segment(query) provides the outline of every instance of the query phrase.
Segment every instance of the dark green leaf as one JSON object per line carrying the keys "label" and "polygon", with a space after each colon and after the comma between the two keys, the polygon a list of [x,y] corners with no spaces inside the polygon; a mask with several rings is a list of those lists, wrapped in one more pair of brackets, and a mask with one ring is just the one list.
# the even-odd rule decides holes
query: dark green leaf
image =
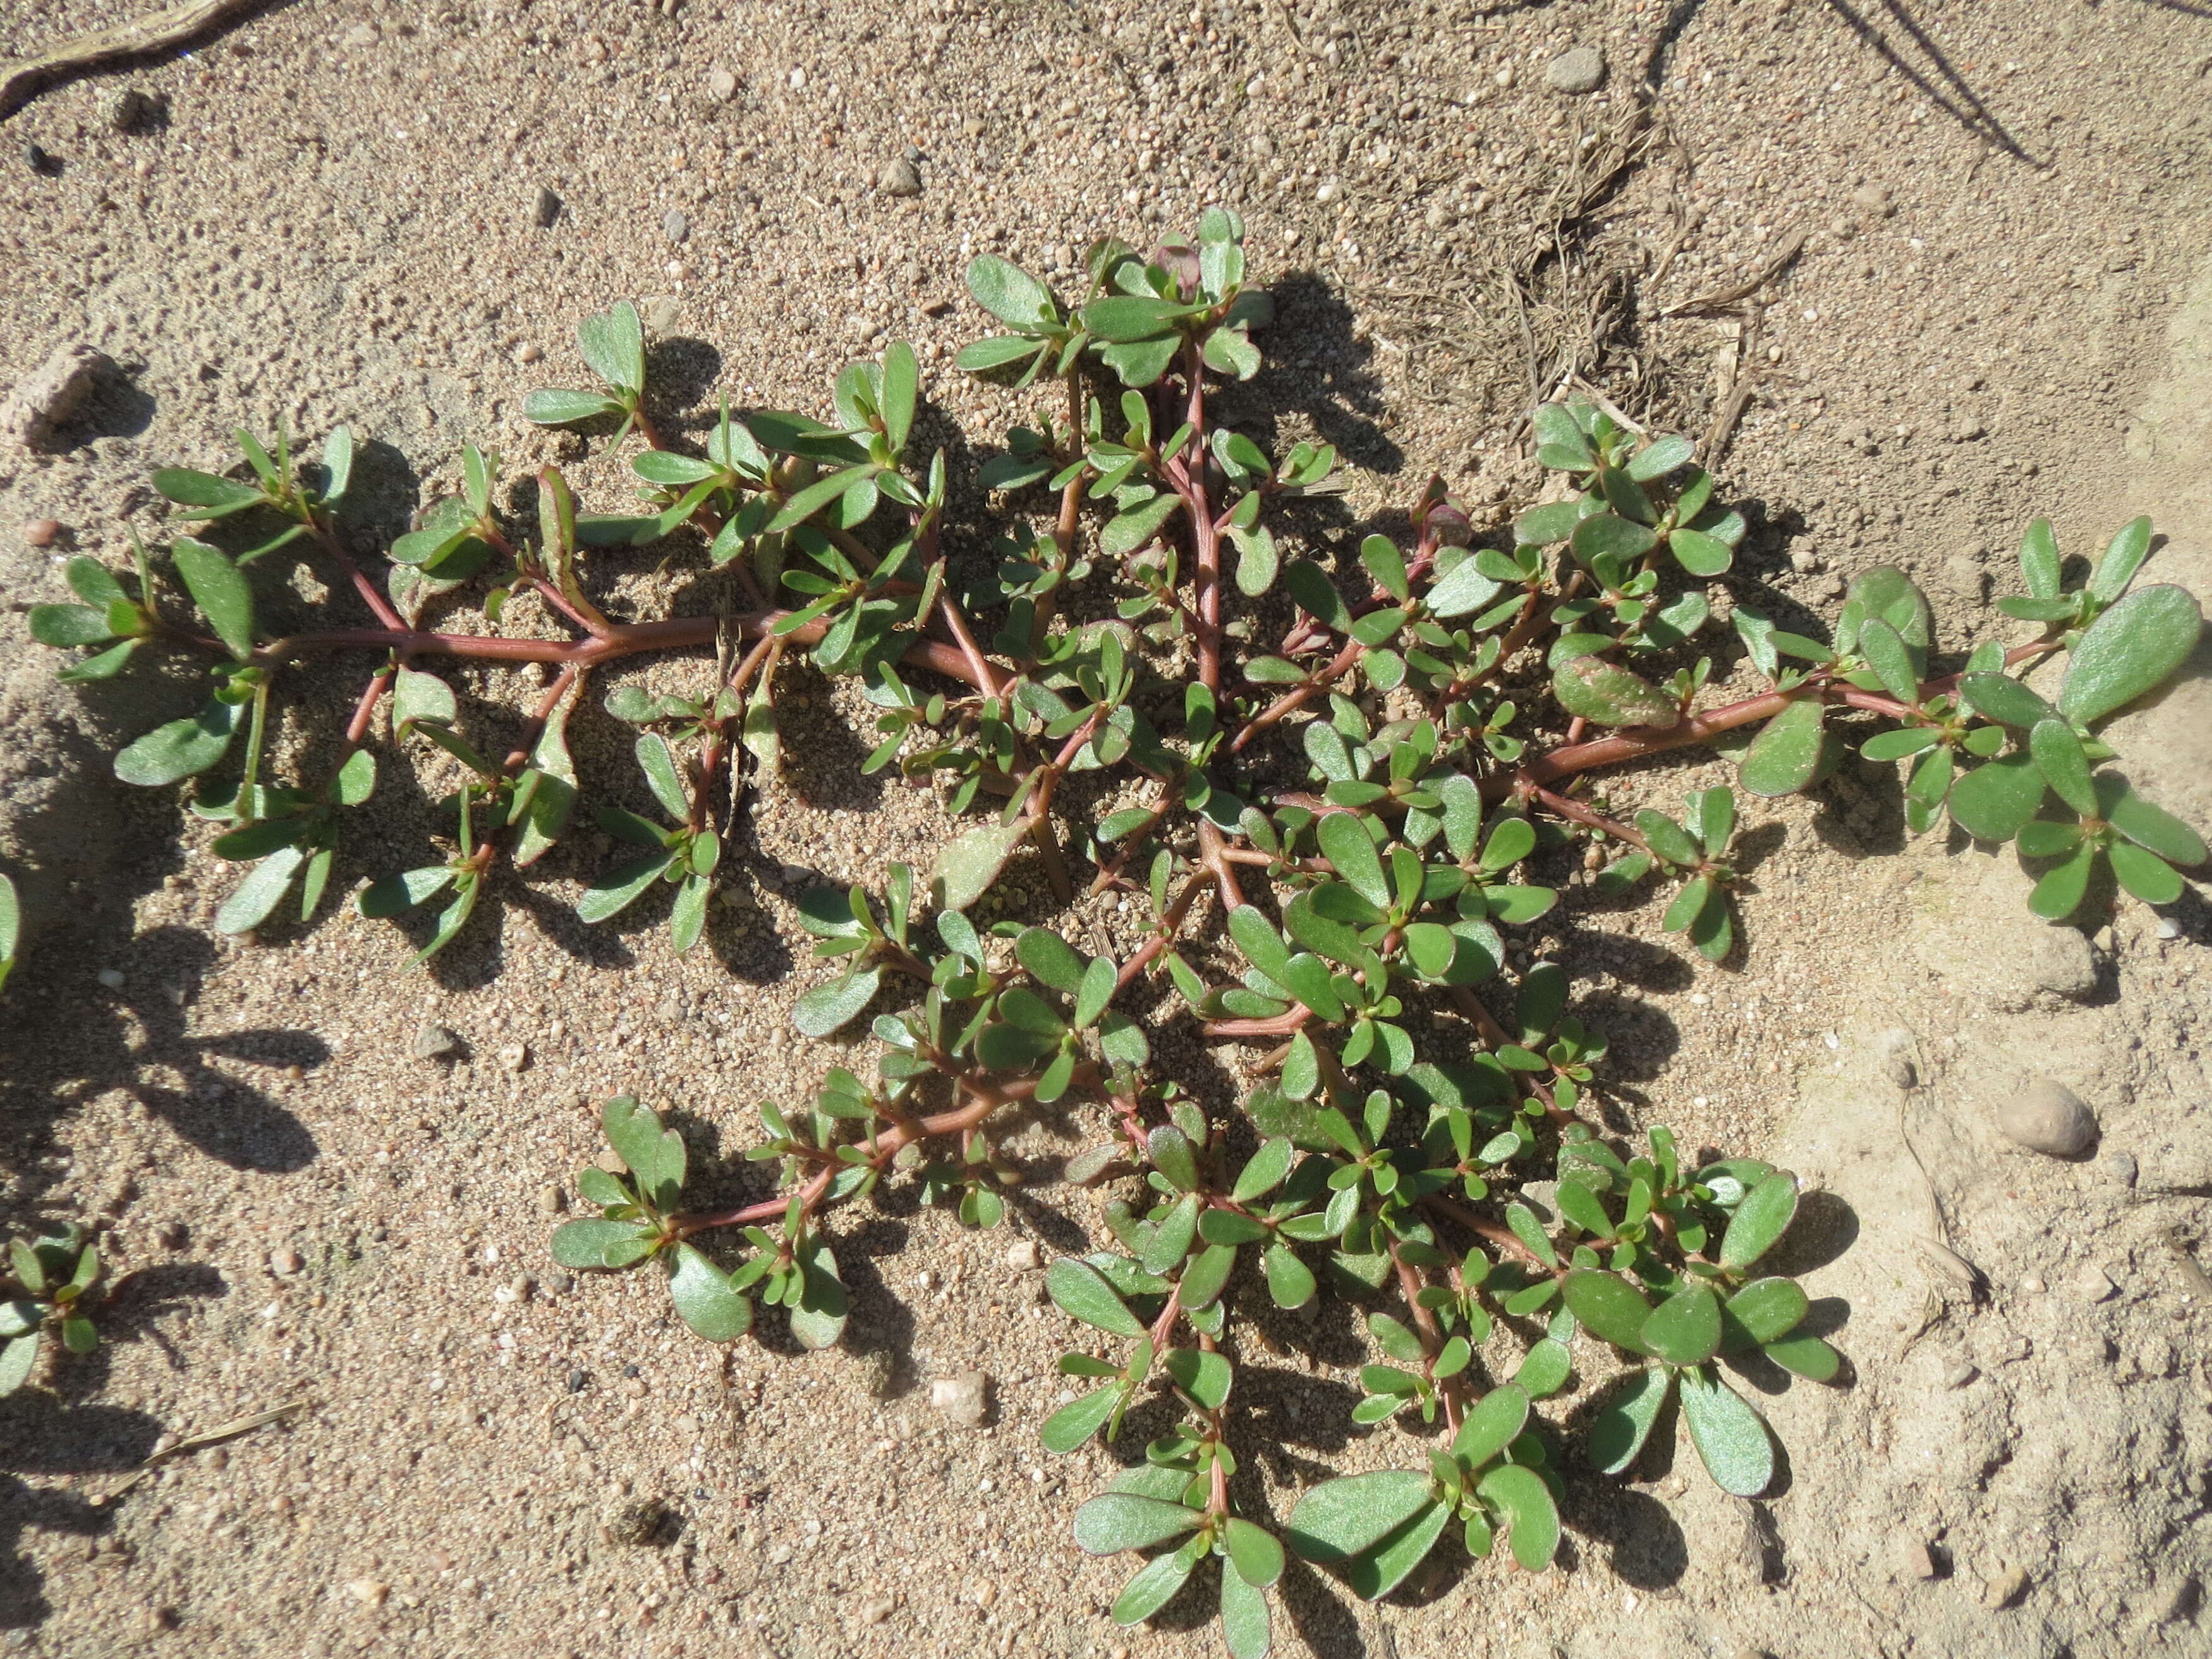
{"label": "dark green leaf", "polygon": [[1535,1469],[1509,1462],[1486,1471],[1475,1486],[1478,1498],[1502,1514],[1510,1531],[1510,1547],[1516,1560],[1526,1571],[1541,1572],[1553,1562],[1560,1537],[1559,1516],[1550,1490]]}
{"label": "dark green leaf", "polygon": [[1644,1350],[1673,1364],[1687,1365],[1701,1364],[1718,1351],[1722,1334],[1719,1303],[1712,1290],[1703,1284],[1692,1281],[1662,1301],[1644,1322],[1640,1334]]}
{"label": "dark green leaf", "polygon": [[1960,776],[1951,787],[1948,805],[1954,822],[1978,839],[1998,842],[2012,840],[2036,814],[2046,793],[2045,781],[2029,753],[2014,753],[1995,759]]}
{"label": "dark green leaf", "polygon": [[1802,791],[1819,774],[1824,732],[1824,707],[1816,699],[1794,699],[1762,727],[1746,750],[1741,766],[1741,782],[1750,793],[1769,799]]}
{"label": "dark green leaf", "polygon": [[227,555],[210,545],[188,538],[179,538],[172,549],[172,557],[180,578],[217,635],[237,659],[244,660],[252,653],[253,622],[252,592],[245,576]]}
{"label": "dark green leaf", "polygon": [[1117,1382],[1083,1395],[1052,1413],[1040,1427],[1040,1438],[1048,1449],[1060,1455],[1072,1452],[1090,1440],[1114,1416],[1129,1392],[1126,1384]]}
{"label": "dark green leaf", "polygon": [[2029,750],[2040,773],[2065,805],[2086,817],[2095,814],[2099,804],[2090,780],[2089,763],[2080,739],[2068,721],[2054,717],[2038,721],[2029,732]]}
{"label": "dark green leaf", "polygon": [[151,480],[156,491],[170,501],[191,510],[178,515],[184,518],[215,518],[227,516],[259,505],[265,499],[258,488],[185,468],[167,468],[155,471]]}
{"label": "dark green leaf", "polygon": [[1567,1274],[1562,1288],[1566,1308],[1594,1334],[1613,1345],[1633,1352],[1645,1352],[1644,1328],[1652,1311],[1650,1304],[1631,1285],[1616,1274],[1595,1269],[1577,1269]]}
{"label": "dark green leaf", "polygon": [[118,754],[112,766],[117,777],[126,783],[151,787],[171,783],[207,769],[222,758],[246,712],[246,705],[212,700],[195,716],[168,722],[134,741]]}
{"label": "dark green leaf", "polygon": [[1616,1474],[1626,1471],[1638,1459],[1673,1389],[1675,1374],[1662,1366],[1653,1366],[1626,1377],[1619,1383],[1593,1421],[1589,1446],[1591,1464],[1604,1474]]}
{"label": "dark green leaf", "polygon": [[1796,1178],[1785,1171],[1776,1171],[1757,1182],[1737,1206],[1722,1241],[1718,1260],[1723,1267],[1741,1272],[1759,1260],[1784,1234],[1795,1214],[1798,1199]]}

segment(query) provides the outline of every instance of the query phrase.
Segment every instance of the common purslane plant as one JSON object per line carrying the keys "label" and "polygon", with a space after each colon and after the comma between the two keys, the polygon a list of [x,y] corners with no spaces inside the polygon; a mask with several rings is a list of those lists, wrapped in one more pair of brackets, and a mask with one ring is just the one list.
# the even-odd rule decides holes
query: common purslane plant
{"label": "common purslane plant", "polygon": [[98,1299],[101,1261],[98,1249],[78,1226],[72,1225],[29,1243],[19,1239],[9,1241],[8,1282],[0,1285],[0,1396],[14,1393],[27,1381],[50,1333],[58,1334],[64,1347],[72,1353],[89,1353],[98,1346],[99,1334],[88,1311]]}
{"label": "common purslane plant", "polygon": [[[946,455],[921,456],[920,366],[903,343],[837,378],[828,418],[720,405],[690,444],[657,425],[637,313],[621,303],[580,331],[584,358],[608,389],[536,393],[530,417],[638,437],[639,511],[581,513],[557,467],[538,472],[533,514],[513,507],[499,458],[469,448],[460,494],[434,504],[372,572],[348,551],[350,439],[333,432],[311,466],[241,433],[243,477],[164,470],[155,484],[198,533],[133,556],[133,592],[98,558],[70,562],[76,603],[33,611],[39,639],[94,650],[70,676],[111,675],[143,647],[210,662],[209,702],[122,750],[118,774],[147,786],[197,779],[192,810],[222,825],[213,851],[247,866],[218,918],[232,932],[316,915],[380,767],[424,760],[446,776],[451,858],[360,885],[363,915],[437,904],[427,957],[559,842],[580,799],[629,854],[585,888],[580,914],[604,922],[665,887],[676,949],[700,939],[749,787],[774,787],[779,670],[795,653],[854,685],[873,711],[866,767],[934,782],[964,827],[927,874],[804,894],[797,913],[828,973],[797,1001],[800,1030],[874,1039],[804,1103],[761,1106],[761,1195],[722,1211],[686,1208],[684,1143],[635,1100],[608,1102],[604,1127],[626,1174],[587,1169],[553,1254],[572,1267],[659,1271],[682,1318],[709,1341],[743,1335],[765,1302],[808,1347],[839,1341],[848,1317],[831,1217],[893,1178],[974,1226],[997,1225],[1019,1170],[993,1140],[1016,1109],[1047,1109],[1098,1133],[1066,1176],[1140,1176],[1142,1198],[1112,1202],[1101,1248],[1050,1265],[1049,1296],[1083,1330],[1044,1443],[1071,1453],[1163,1401],[1177,1418],[1073,1522],[1084,1550],[1143,1555],[1114,1613],[1134,1623],[1200,1580],[1235,1655],[1263,1654],[1286,1547],[1370,1598],[1389,1593],[1445,1540],[1540,1571],[1554,1559],[1566,1443],[1608,1474],[1632,1467],[1672,1401],[1717,1484],[1753,1496],[1773,1479],[1774,1443],[1729,1367],[1830,1382],[1842,1364],[1803,1289],[1771,1262],[1798,1206],[1795,1177],[1747,1158],[1682,1154],[1657,1125],[1632,1152],[1585,1113],[1604,1086],[1605,1040],[1572,1011],[1571,965],[1506,942],[1549,914],[1578,854],[1601,893],[1663,892],[1665,926],[1717,963],[1738,952],[1735,787],[1619,818],[1585,787],[1593,774],[1692,744],[1725,747],[1752,798],[1816,790],[1847,751],[1901,763],[1910,827],[2012,844],[2039,868],[2039,914],[2095,918],[2126,893],[2168,903],[2204,843],[2128,787],[2099,726],[2174,673],[2199,634],[2197,602],[2179,587],[2132,585],[2151,541],[2139,520],[2072,583],[2045,523],[2027,531],[2018,616],[2042,633],[1940,656],[1928,601],[1899,570],[1860,575],[1826,641],[1784,631],[1741,598],[1715,617],[1746,530],[1687,443],[1580,402],[1534,410],[1535,451],[1557,487],[1501,534],[1480,535],[1441,479],[1410,502],[1404,529],[1330,550],[1310,507],[1337,469],[1325,444],[1270,451],[1215,413],[1215,389],[1258,374],[1268,301],[1247,282],[1241,223],[1215,210],[1188,242],[1095,245],[1073,296],[986,254],[969,287],[1001,329],[957,359],[1036,404],[981,471],[997,535],[985,559],[948,559]],[[1237,1407],[1253,1309],[1302,1307],[1326,1291],[1358,1303],[1376,1347],[1352,1418],[1392,1436],[1391,1468],[1314,1484],[1279,1509],[1241,1468],[1254,1431]],[[566,732],[593,669],[651,653],[698,659],[688,695],[612,691],[659,818],[633,814],[578,775]],[[341,739],[270,778],[291,669],[337,651],[366,654],[368,678]],[[1057,898],[1125,892],[1139,938],[1105,954],[1060,927],[994,918],[988,896],[1013,858],[1034,858]],[[630,550],[663,542],[703,569],[695,614],[613,621],[599,597]],[[446,665],[470,659],[553,666],[520,735],[493,744]],[[1157,1060],[1156,1038],[1176,1024],[1243,1052],[1242,1099],[1196,1099]],[[304,556],[337,585],[326,615],[294,621],[265,571]],[[1611,1351],[1630,1361],[1572,1437],[1542,1412]],[[1731,702],[1708,694],[1729,642],[1761,685]],[[461,633],[443,620],[467,604],[534,632]],[[2046,693],[2021,676],[2063,653]]]}

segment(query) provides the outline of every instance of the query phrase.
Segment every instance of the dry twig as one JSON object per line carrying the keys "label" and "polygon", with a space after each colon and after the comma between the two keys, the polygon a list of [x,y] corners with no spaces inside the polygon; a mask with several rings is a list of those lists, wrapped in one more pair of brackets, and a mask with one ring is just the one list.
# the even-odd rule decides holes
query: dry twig
{"label": "dry twig", "polygon": [[6,119],[46,87],[72,78],[78,72],[118,59],[180,47],[214,26],[236,19],[265,3],[267,0],[185,0],[180,3],[119,25],[73,36],[52,51],[14,64],[0,77],[0,119]]}

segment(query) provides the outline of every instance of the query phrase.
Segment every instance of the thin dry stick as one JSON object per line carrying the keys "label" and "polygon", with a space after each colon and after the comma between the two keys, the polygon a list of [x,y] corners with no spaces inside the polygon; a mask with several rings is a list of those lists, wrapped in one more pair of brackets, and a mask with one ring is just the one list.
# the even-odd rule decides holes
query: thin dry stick
{"label": "thin dry stick", "polygon": [[120,25],[73,36],[51,52],[16,63],[0,79],[0,119],[6,119],[43,88],[74,77],[79,72],[122,58],[175,49],[216,25],[240,18],[267,3],[267,0],[187,0],[181,3]]}

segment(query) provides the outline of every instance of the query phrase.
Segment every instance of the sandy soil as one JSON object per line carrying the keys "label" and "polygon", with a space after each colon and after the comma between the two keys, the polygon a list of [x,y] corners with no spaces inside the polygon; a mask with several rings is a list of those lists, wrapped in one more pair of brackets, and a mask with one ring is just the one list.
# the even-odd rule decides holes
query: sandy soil
{"label": "sandy soil", "polygon": [[[1106,230],[1151,234],[1230,202],[1283,309],[1246,412],[1343,448],[1355,516],[1406,503],[1433,470],[1504,513],[1535,485],[1516,422],[1568,374],[1692,434],[1748,384],[1723,475],[1755,522],[1732,592],[1826,615],[1852,572],[1895,562],[1935,593],[1947,643],[2010,629],[1984,603],[2038,512],[2081,554],[2138,510],[2159,514],[2165,576],[2212,590],[2212,15],[2182,0],[1285,4],[605,5],[489,1],[281,7],[176,61],[55,89],[11,118],[0,197],[0,386],[79,339],[124,367],[48,453],[0,453],[0,580],[11,612],[62,595],[58,556],[155,527],[150,466],[220,463],[235,423],[352,424],[384,531],[457,477],[463,442],[564,462],[600,506],[622,501],[621,468],[520,420],[526,390],[574,379],[574,323],[622,296],[645,306],[685,410],[732,399],[817,409],[837,366],[893,335],[917,343],[938,441],[984,447],[1018,409],[950,368],[979,324],[958,273],[978,248],[1049,267]],[[567,907],[602,854],[580,836],[426,974],[400,931],[346,915],[242,945],[210,929],[228,878],[174,801],[113,783],[106,755],[192,695],[154,676],[75,694],[13,625],[0,652],[0,859],[24,887],[33,932],[0,1028],[0,1223],[99,1218],[121,1279],[100,1354],[49,1366],[0,1409],[0,1644],[32,1654],[1094,1655],[1218,1651],[1210,1628],[1121,1632],[1103,1615],[1124,1570],[1075,1551],[1066,1518],[1110,1465],[1037,1447],[1066,1323],[1006,1255],[1017,1237],[1072,1249],[1097,1229],[1099,1200],[1048,1179],[1079,1131],[1042,1118],[1008,1144],[1036,1176],[1008,1228],[978,1237],[901,1198],[840,1220],[856,1314],[842,1350],[699,1344],[636,1285],[572,1281],[544,1254],[553,1197],[596,1152],[595,1103],[619,1089],[687,1115],[700,1153],[750,1144],[760,1097],[795,1098],[838,1053],[792,1030],[790,1003],[818,979],[788,901],[814,870],[842,881],[931,861],[948,822],[927,799],[854,781],[841,695],[795,680],[792,771],[760,801],[706,946],[673,958],[654,916],[586,932]],[[1815,1292],[1848,1301],[1851,1385],[1767,1401],[1791,1466],[1768,1499],[1725,1499],[1685,1455],[1626,1486],[1572,1476],[1564,1570],[1536,1580],[1455,1557],[1376,1608],[1307,1573],[1285,1581],[1279,1651],[1419,1659],[1455,1654],[2089,1655],[2203,1650],[2212,1402],[2203,1273],[2212,1177],[2203,895],[2064,938],[2027,918],[2011,863],[1904,837],[1893,779],[1848,768],[1818,799],[1771,805],[1741,963],[1718,970],[1662,941],[1656,911],[1571,904],[1537,936],[1566,942],[1628,1118],[1790,1162],[1818,1191],[1799,1248]],[[1282,1331],[1284,1356],[1247,1378],[1282,1447],[1256,1458],[1279,1516],[1309,1480],[1390,1460],[1389,1432],[1343,1430],[1363,1340],[1336,1314]],[[2199,827],[2212,823],[2212,702],[2201,673],[2119,732],[2135,769]],[[2099,1112],[2101,1144],[2080,1164],[2037,1158],[1996,1134],[1993,1106],[2032,1074],[2067,1082]],[[5,0],[0,42],[22,53],[133,8]],[[1794,231],[1804,249],[1752,321],[1668,312],[1746,281]],[[126,1482],[158,1442],[297,1401],[292,1417]],[[927,1379],[975,1365],[994,1376],[991,1418],[969,1430],[932,1413]],[[1618,781],[1616,803],[1668,803],[1728,771],[1690,760]],[[1563,96],[1544,69],[1573,45],[1604,50],[1604,88]],[[615,604],[658,605],[672,576],[641,559],[609,581]],[[1634,155],[1584,217],[1558,218],[1626,138]],[[150,131],[110,129],[120,87],[167,100]],[[379,823],[402,849],[422,845],[420,801],[390,800]],[[902,199],[874,184],[912,146],[925,190]],[[459,1035],[453,1056],[413,1057],[426,1022]],[[604,720],[579,733],[587,768],[617,738]],[[37,550],[17,527],[51,516],[64,538]]]}

